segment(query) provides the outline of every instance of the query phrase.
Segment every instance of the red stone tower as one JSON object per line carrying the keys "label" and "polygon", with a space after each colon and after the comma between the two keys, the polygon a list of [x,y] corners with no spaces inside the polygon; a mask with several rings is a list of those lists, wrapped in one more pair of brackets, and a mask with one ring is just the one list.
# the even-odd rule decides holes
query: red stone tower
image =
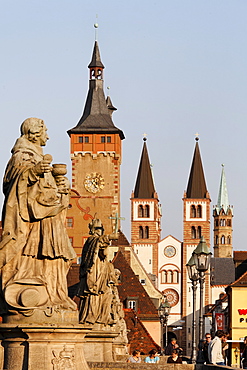
{"label": "red stone tower", "polygon": [[[204,236],[206,243],[210,249],[210,204],[211,200],[207,190],[198,142],[199,138],[196,138],[196,143],[188,182],[187,189],[184,193],[183,204],[183,251],[182,255],[183,261],[183,292],[182,313],[185,320],[185,324],[183,338],[187,338],[187,343],[183,343],[188,353],[190,353],[191,333],[192,321],[191,323],[192,303],[191,283],[187,275],[186,264],[200,241],[201,236]],[[206,274],[205,285],[205,296],[204,305],[209,304],[209,292],[210,294],[209,276]]]}
{"label": "red stone tower", "polygon": [[131,197],[131,243],[142,264],[148,273],[158,275],[158,243],[160,240],[160,236],[161,230],[160,226],[161,212],[159,204],[158,196],[155,190],[146,143],[146,138],[144,138],[143,148],[138,172],[134,191]]}
{"label": "red stone tower", "polygon": [[[67,228],[70,239],[79,256],[84,240],[88,235],[88,224],[95,215],[102,220],[106,233],[112,233],[115,222],[120,212],[120,175],[121,153],[121,142],[124,138],[123,132],[114,125],[112,119],[112,112],[117,109],[114,108],[109,97],[106,101],[103,89],[103,74],[104,66],[101,59],[97,40],[95,43],[91,61],[88,67],[90,76],[88,93],[83,114],[77,125],[68,131],[70,137],[72,168],[72,179],[71,202],[68,212],[67,219]],[[115,218],[115,221],[109,217]]]}

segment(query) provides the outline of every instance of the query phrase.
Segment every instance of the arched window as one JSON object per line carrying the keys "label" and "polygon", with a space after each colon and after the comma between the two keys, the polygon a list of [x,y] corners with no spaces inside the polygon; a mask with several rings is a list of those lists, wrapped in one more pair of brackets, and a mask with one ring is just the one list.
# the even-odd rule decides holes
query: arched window
{"label": "arched window", "polygon": [[194,226],[192,226],[191,231],[191,237],[192,239],[196,239],[196,230]]}
{"label": "arched window", "polygon": [[167,283],[172,283],[172,272],[173,271],[169,270],[167,272]]}
{"label": "arched window", "polygon": [[190,210],[191,214],[191,218],[195,218],[196,216],[196,209],[195,205],[191,205],[191,209]]}
{"label": "arched window", "polygon": [[144,239],[148,239],[149,237],[149,227],[147,226],[145,226],[144,235]]}
{"label": "arched window", "polygon": [[167,271],[163,270],[162,272],[161,270],[161,283],[167,283]]}
{"label": "arched window", "polygon": [[143,227],[141,226],[139,226],[139,239],[143,239],[144,235],[142,234],[144,234],[143,231]]}
{"label": "arched window", "polygon": [[150,216],[150,209],[149,205],[145,205],[144,210],[144,217],[149,218]]}
{"label": "arched window", "polygon": [[216,235],[215,238],[215,245],[218,245],[218,235]]}
{"label": "arched window", "polygon": [[229,218],[227,221],[227,226],[230,226],[231,228],[231,220]]}
{"label": "arched window", "polygon": [[201,230],[201,226],[198,226],[197,231],[197,238],[200,239],[201,237],[201,233],[202,235]]}
{"label": "arched window", "polygon": [[227,238],[227,244],[231,244],[231,237],[229,235]]}
{"label": "arched window", "polygon": [[215,219],[215,227],[218,227],[219,225],[218,219]]}
{"label": "arched window", "polygon": [[140,205],[138,207],[138,216],[139,218],[144,217],[144,212],[143,207],[144,206]]}
{"label": "arched window", "polygon": [[226,226],[226,224],[225,219],[221,219],[220,222],[220,226]]}
{"label": "arched window", "polygon": [[179,283],[179,273],[176,269],[174,272],[173,270],[173,283]]}
{"label": "arched window", "polygon": [[221,240],[221,244],[225,244],[225,237],[226,236],[222,235]]}
{"label": "arched window", "polygon": [[197,210],[197,217],[200,218],[202,217],[202,206],[200,205],[198,205]]}

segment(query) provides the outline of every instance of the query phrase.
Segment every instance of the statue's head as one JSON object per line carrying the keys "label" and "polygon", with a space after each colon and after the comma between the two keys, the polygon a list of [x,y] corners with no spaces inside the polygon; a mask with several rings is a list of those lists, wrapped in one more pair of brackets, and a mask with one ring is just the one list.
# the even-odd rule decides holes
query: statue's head
{"label": "statue's head", "polygon": [[91,235],[95,233],[99,233],[97,232],[100,231],[100,234],[103,235],[104,231],[103,225],[100,219],[93,219],[89,225],[89,234],[91,234]]}
{"label": "statue's head", "polygon": [[49,138],[47,134],[47,129],[42,119],[34,118],[33,117],[27,119],[22,123],[21,128],[21,135],[26,137],[29,141],[37,145],[41,146],[45,146],[46,142]]}

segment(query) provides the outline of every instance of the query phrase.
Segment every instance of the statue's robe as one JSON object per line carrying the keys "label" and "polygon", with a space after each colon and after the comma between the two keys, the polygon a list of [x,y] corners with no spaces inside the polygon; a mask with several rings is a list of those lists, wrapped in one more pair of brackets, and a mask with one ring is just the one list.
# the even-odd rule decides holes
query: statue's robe
{"label": "statue's robe", "polygon": [[[42,148],[30,142],[23,136],[17,140],[12,152],[12,156],[6,168],[3,183],[3,190],[5,197],[2,216],[3,237],[0,246],[0,261],[1,287],[0,313],[6,313],[9,309],[28,310],[38,307],[59,307],[76,309],[75,303],[67,296],[67,287],[66,276],[72,261],[76,256],[68,237],[65,226],[66,211],[69,200],[69,194],[60,194],[51,172],[40,177],[33,172],[33,167],[44,158]],[[34,307],[29,307],[27,303],[22,303],[19,295],[23,288],[35,286],[40,295]]]}
{"label": "statue's robe", "polygon": [[113,296],[112,284],[116,283],[115,282],[114,266],[107,259],[107,249],[109,245],[109,237],[94,235],[88,238],[83,248],[80,269],[80,281],[77,295],[81,298],[79,312],[79,323],[88,323],[93,324],[97,323],[106,325],[112,323],[111,312],[111,308]]}

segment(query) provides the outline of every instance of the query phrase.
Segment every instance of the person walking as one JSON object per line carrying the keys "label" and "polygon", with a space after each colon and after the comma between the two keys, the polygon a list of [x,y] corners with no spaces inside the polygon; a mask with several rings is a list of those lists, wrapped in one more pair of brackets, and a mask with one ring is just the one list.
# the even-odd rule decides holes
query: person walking
{"label": "person walking", "polygon": [[202,349],[205,363],[208,364],[209,364],[208,352],[208,348],[209,344],[210,343],[212,338],[211,339],[211,335],[210,333],[206,333],[205,336],[205,341],[204,341]]}
{"label": "person walking", "polygon": [[217,330],[214,338],[209,344],[208,349],[208,354],[209,362],[210,364],[214,364],[222,366],[225,366],[224,359],[222,353],[222,343],[221,341],[224,334],[223,330]]}

